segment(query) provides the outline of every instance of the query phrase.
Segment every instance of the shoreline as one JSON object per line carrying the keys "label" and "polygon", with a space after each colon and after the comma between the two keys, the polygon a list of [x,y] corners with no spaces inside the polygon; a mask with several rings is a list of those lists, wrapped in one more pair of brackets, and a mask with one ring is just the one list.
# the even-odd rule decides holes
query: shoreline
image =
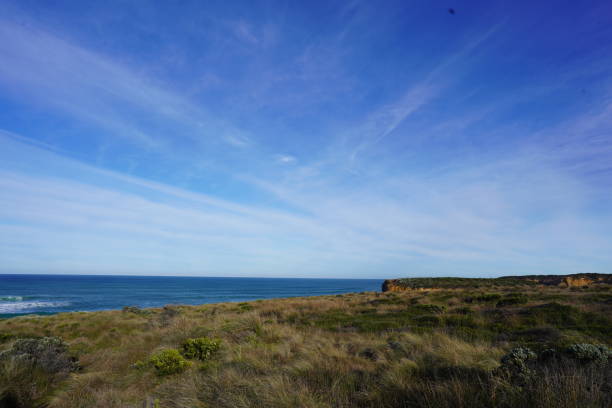
{"label": "shoreline", "polygon": [[111,312],[122,311],[127,308],[136,308],[143,311],[152,310],[160,310],[169,307],[200,307],[230,304],[252,303],[255,302],[293,300],[317,298],[321,297],[353,295],[383,293],[379,291],[363,291],[361,292],[350,292],[327,294],[322,294],[307,296],[273,297],[244,300],[238,300],[221,302],[217,302],[193,304],[187,304],[171,303],[159,306],[146,307],[142,307],[135,305],[126,305],[119,308],[100,309],[92,310],[78,310],[51,312],[43,312],[16,314],[0,314],[0,320],[5,320],[26,317],[44,317],[65,314],[79,314],[88,313]]}
{"label": "shoreline", "polygon": [[[37,403],[53,397],[51,408],[79,408],[101,400],[105,406],[143,406],[143,401],[159,401],[159,407],[170,406],[178,399],[186,401],[186,406],[211,406],[230,408],[238,406],[389,407],[401,406],[403,401],[422,401],[414,406],[487,406],[495,399],[497,406],[560,406],[545,398],[569,395],[562,391],[572,386],[577,400],[596,406],[610,406],[600,378],[606,371],[595,371],[570,359],[574,356],[605,359],[612,341],[609,335],[612,325],[612,286],[606,284],[570,288],[525,285],[432,290],[372,291],[200,304],[145,308],[132,308],[24,316],[0,320],[0,354],[48,347],[67,370],[46,374],[42,382],[39,372],[24,368],[0,372],[13,395],[29,395]],[[553,360],[529,359],[529,369],[538,374],[526,387],[501,374],[509,358],[547,355],[553,352],[559,357]],[[46,384],[46,389],[37,388],[37,384]]]}

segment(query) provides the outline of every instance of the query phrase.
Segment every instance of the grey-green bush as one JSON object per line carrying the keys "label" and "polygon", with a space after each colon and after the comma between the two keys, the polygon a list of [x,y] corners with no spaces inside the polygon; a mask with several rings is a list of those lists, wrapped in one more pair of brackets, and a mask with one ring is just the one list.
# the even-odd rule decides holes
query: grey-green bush
{"label": "grey-green bush", "polygon": [[530,367],[530,363],[537,360],[537,355],[529,348],[518,347],[513,349],[501,358],[501,365],[498,370],[499,373],[507,377],[513,382],[524,383],[532,376],[533,371]]}
{"label": "grey-green bush", "polygon": [[79,366],[77,360],[69,354],[67,345],[59,337],[43,337],[41,338],[27,338],[17,339],[10,349],[0,353],[0,361],[7,360],[13,360],[21,364],[32,365],[46,372],[51,373],[69,372],[77,370]]}
{"label": "grey-green bush", "polygon": [[604,365],[607,363],[610,358],[612,351],[607,346],[603,345],[586,344],[575,344],[570,346],[566,349],[566,353],[572,358],[585,363],[594,363]]}

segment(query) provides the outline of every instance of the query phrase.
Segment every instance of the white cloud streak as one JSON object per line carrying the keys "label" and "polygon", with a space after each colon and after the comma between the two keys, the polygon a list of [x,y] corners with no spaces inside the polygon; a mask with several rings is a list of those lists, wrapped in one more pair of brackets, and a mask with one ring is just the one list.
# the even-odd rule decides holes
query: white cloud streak
{"label": "white cloud streak", "polygon": [[[486,275],[516,273],[604,271],[611,258],[605,251],[610,234],[601,224],[609,225],[611,219],[577,217],[582,201],[571,198],[588,196],[575,180],[521,159],[505,163],[491,163],[485,174],[498,174],[494,177],[484,176],[480,169],[426,180],[395,178],[376,185],[364,184],[330,191],[313,189],[306,183],[292,186],[260,183],[262,187],[282,198],[294,210],[283,210],[242,205],[87,166],[53,153],[6,138],[0,139],[3,146],[36,158],[39,174],[13,168],[8,160],[0,169],[0,249],[4,271],[59,271],[68,268],[74,271],[177,274],[285,276],[356,276],[383,277],[392,274],[435,274],[441,267],[454,274],[468,273]],[[75,181],[61,172],[73,173],[76,168],[84,180]],[[526,217],[542,217],[538,222],[527,222]],[[486,265],[496,266],[494,270],[482,270]],[[561,234],[568,227],[572,234]]]}
{"label": "white cloud streak", "polygon": [[[0,56],[5,63],[0,64],[0,85],[17,97],[26,99],[54,109],[69,116],[105,129],[107,137],[124,139],[144,149],[151,149],[163,152],[173,143],[190,141],[200,148],[219,140],[225,141],[227,146],[244,147],[251,143],[245,132],[221,120],[216,119],[203,108],[116,62],[109,58],[76,45],[72,42],[46,31],[29,26],[24,26],[0,19]],[[160,120],[170,121],[173,132],[170,136],[156,126]]]}

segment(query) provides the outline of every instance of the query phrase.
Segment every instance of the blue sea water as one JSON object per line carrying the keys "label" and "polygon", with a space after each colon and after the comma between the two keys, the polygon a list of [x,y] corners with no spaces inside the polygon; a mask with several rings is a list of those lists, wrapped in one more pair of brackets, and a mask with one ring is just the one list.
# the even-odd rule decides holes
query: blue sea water
{"label": "blue sea water", "polygon": [[382,280],[348,279],[315,279],[179,277],[108,276],[73,275],[0,275],[0,318],[33,313],[46,314],[73,311],[86,311],[119,309],[125,306],[152,307],[160,307],[167,304],[187,304],[192,305],[208,303],[247,301],[259,299],[305,296],[311,296],[380,290]]}

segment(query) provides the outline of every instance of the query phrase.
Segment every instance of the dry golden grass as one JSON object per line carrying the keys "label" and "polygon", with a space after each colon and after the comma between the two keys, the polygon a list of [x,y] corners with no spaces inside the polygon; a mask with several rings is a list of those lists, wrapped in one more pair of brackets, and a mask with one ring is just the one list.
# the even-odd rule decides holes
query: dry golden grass
{"label": "dry golden grass", "polygon": [[[144,401],[156,401],[159,407],[410,407],[470,407],[550,406],[579,407],[579,398],[595,407],[610,401],[610,391],[585,374],[572,377],[554,371],[534,385],[539,397],[500,385],[492,374],[504,353],[516,344],[560,346],[574,342],[610,343],[610,291],[601,288],[576,291],[556,288],[520,288],[528,297],[528,302],[498,307],[494,303],[469,300],[488,290],[458,290],[423,292],[354,294],[195,306],[176,306],[139,312],[111,311],[84,313],[69,313],[43,317],[27,316],[0,321],[0,334],[15,336],[60,336],[69,344],[71,352],[79,358],[82,369],[34,396],[37,404],[54,408],[92,407],[142,407]],[[212,359],[195,363],[183,373],[161,377],[150,367],[137,365],[157,351],[166,348],[178,348],[185,339],[204,336],[222,339],[222,348]],[[558,391],[568,387],[592,387],[589,396],[579,389]],[[0,378],[0,394],[7,386],[7,376]],[[520,289],[496,289],[501,296]],[[9,337],[1,347],[8,348],[12,341]]]}

